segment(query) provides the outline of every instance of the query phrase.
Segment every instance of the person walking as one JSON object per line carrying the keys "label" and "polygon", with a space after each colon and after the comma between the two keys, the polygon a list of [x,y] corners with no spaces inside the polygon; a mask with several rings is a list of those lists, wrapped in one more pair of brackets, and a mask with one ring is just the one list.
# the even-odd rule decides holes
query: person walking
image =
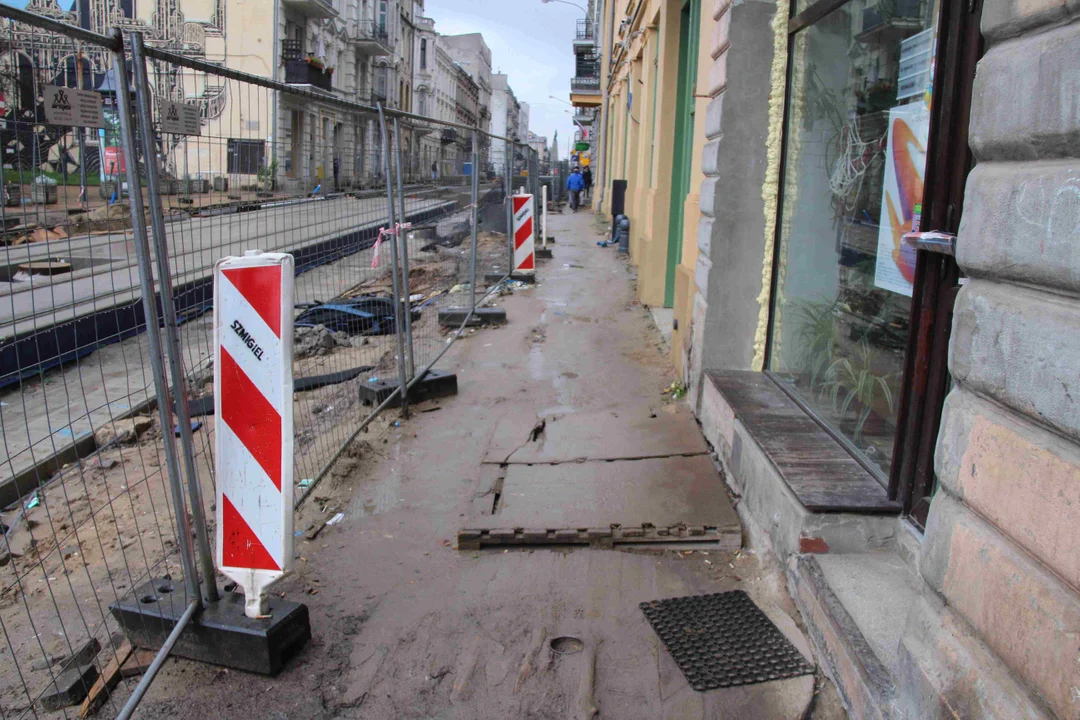
{"label": "person walking", "polygon": [[587,200],[591,202],[591,189],[593,182],[592,172],[590,167],[586,166],[582,172],[582,176],[584,183],[584,194]]}
{"label": "person walking", "polygon": [[332,161],[332,169],[334,185],[334,190],[335,192],[339,191],[339,180],[340,168],[339,159],[335,156]]}
{"label": "person walking", "polygon": [[571,211],[576,212],[580,203],[580,194],[584,188],[585,184],[579,168],[575,166],[568,178],[566,187],[569,192]]}

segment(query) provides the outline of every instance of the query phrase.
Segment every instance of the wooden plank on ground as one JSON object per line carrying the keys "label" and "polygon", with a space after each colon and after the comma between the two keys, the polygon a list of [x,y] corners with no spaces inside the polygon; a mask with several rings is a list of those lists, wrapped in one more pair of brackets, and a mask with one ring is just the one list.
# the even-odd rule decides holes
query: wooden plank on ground
{"label": "wooden plank on ground", "polygon": [[125,641],[115,652],[90,690],[80,709],[79,718],[84,719],[96,713],[104,704],[112,691],[119,683],[122,677],[121,668],[132,654],[133,650],[129,642]]}

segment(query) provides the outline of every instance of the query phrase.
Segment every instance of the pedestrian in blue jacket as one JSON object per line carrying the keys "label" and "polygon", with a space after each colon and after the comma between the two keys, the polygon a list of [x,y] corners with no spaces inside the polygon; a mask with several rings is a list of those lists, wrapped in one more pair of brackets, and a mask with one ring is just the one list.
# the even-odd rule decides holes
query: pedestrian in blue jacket
{"label": "pedestrian in blue jacket", "polygon": [[570,206],[572,211],[576,212],[578,208],[580,200],[580,193],[585,187],[585,182],[582,176],[579,168],[575,166],[572,171],[567,180],[567,187],[570,197]]}

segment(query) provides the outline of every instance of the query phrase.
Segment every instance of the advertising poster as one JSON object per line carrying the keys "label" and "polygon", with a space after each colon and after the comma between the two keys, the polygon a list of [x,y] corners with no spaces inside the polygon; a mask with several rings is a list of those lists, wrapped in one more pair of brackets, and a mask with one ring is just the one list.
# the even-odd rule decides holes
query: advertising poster
{"label": "advertising poster", "polygon": [[912,230],[912,221],[922,201],[929,119],[929,113],[924,103],[918,102],[892,108],[889,112],[889,127],[886,152],[882,202],[875,273],[875,286],[908,296],[912,296],[916,251],[901,240],[903,235]]}

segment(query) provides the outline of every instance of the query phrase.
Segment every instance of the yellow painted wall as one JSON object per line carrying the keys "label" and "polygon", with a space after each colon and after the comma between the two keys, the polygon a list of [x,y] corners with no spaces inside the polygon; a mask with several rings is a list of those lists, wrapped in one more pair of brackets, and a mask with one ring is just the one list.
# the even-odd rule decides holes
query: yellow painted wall
{"label": "yellow painted wall", "polygon": [[[627,179],[626,213],[631,221],[630,254],[632,263],[638,266],[638,299],[646,305],[662,306],[664,298],[671,197],[671,181],[678,69],[679,23],[682,0],[631,0],[617,3],[614,12],[615,36],[606,42],[602,64],[606,73],[614,57],[616,61],[608,88],[605,125],[606,145],[599,160],[607,170],[602,202],[596,198],[595,209],[610,216],[612,180]],[[674,311],[679,325],[672,342],[672,358],[680,365],[684,331],[689,328],[695,291],[694,271],[697,258],[697,227],[701,216],[699,190],[704,177],[701,164],[706,139],[704,125],[708,97],[696,99],[691,191],[681,204],[685,217],[681,256],[676,266]],[[697,87],[705,88],[712,63],[710,49],[715,23],[713,1],[701,0]],[[633,93],[632,107],[627,114],[627,95]],[[653,98],[657,108],[653,117]],[[624,142],[629,141],[624,156]]]}
{"label": "yellow painted wall", "polygon": [[697,289],[694,279],[698,252],[697,235],[699,222],[702,216],[700,208],[700,189],[705,176],[702,170],[702,159],[706,142],[705,121],[706,111],[710,100],[706,92],[712,60],[711,53],[713,32],[716,24],[713,3],[703,0],[700,9],[700,34],[698,44],[697,75],[695,85],[695,117],[690,192],[683,203],[684,231],[681,260],[676,267],[674,308],[674,317],[678,327],[673,332],[671,346],[671,360],[680,370],[683,362],[683,345],[690,327],[693,310],[693,300]]}

